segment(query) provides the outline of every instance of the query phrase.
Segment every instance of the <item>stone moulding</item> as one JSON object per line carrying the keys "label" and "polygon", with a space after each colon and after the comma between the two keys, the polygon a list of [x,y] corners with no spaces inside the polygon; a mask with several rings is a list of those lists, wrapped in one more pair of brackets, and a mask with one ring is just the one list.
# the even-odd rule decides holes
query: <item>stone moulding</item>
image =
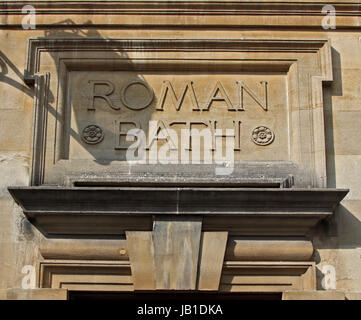
{"label": "stone moulding", "polygon": [[[337,12],[338,28],[360,28],[358,19],[360,15],[359,3],[355,1],[342,2],[338,1],[299,1],[295,2],[285,1],[264,1],[260,2],[238,1],[112,1],[37,1],[30,2],[35,7],[38,16],[37,25],[55,28],[64,24],[70,24],[80,26],[94,26],[98,27],[110,25],[108,21],[104,16],[110,16],[115,17],[111,20],[113,26],[122,27],[126,26],[131,27],[165,26],[169,27],[182,25],[182,28],[199,27],[198,16],[202,17],[203,26],[236,27],[241,25],[247,27],[264,26],[271,27],[283,27],[322,28],[321,21],[324,16],[321,9],[326,5],[333,5]],[[0,17],[5,15],[8,19],[0,20],[0,25],[8,27],[21,27],[22,13],[22,7],[30,3],[26,1],[3,1],[0,5]],[[253,16],[263,16],[268,17],[260,22],[256,22]],[[183,23],[186,16],[188,23]],[[64,16],[70,17],[64,21]],[[90,14],[92,20],[87,19]],[[63,21],[59,22],[59,18]]]}
{"label": "stone moulding", "polygon": [[276,235],[305,236],[318,221],[331,215],[340,201],[344,198],[348,191],[344,189],[271,189],[221,188],[75,188],[50,187],[9,187],[9,191],[15,200],[22,208],[27,218],[47,236],[52,235],[86,235],[93,236],[98,235],[119,236],[130,230],[151,231],[154,217],[171,216],[183,217],[187,219],[193,216],[202,217],[202,231],[209,231],[228,230],[230,234],[245,235]]}
{"label": "stone moulding", "polygon": [[131,273],[130,265],[128,261],[117,262],[109,261],[104,261],[100,262],[94,261],[71,261],[64,261],[50,262],[46,261],[39,264],[40,268],[38,283],[40,288],[61,288],[71,290],[86,290],[109,291],[134,291],[134,288]]}
{"label": "stone moulding", "polygon": [[225,261],[223,265],[223,269],[219,287],[219,291],[240,292],[281,292],[290,289],[301,291],[302,290],[315,290],[316,286],[315,267],[315,262],[242,262]]}
{"label": "stone moulding", "polygon": [[[315,290],[316,286],[315,269],[315,262],[271,262],[225,261],[223,264],[223,270],[218,290],[220,292],[281,292],[285,290]],[[46,261],[40,262],[38,283],[40,288],[64,289],[80,291],[112,291],[125,292],[138,291],[135,285],[131,272],[131,264],[127,261],[120,262],[108,261],[76,261],[59,260],[57,261]],[[154,293],[163,291],[158,289],[153,288],[141,290],[142,291],[150,290]],[[203,288],[197,287],[196,290],[204,290]]]}
{"label": "stone moulding", "polygon": [[[308,261],[311,259],[313,252],[312,242],[304,238],[292,237],[283,237],[279,239],[276,237],[246,237],[232,236],[228,238],[224,258],[225,260],[234,261]],[[120,239],[67,239],[43,238],[39,246],[39,251],[44,259],[87,260],[129,260],[128,240],[125,237]],[[210,248],[214,252],[214,245]],[[217,244],[219,241],[219,237],[217,237]],[[225,232],[219,232],[218,235]]]}
{"label": "stone moulding", "polygon": [[[37,0],[32,1],[42,14],[58,13],[56,14],[66,13],[70,14],[74,13],[81,14],[89,13],[89,10],[97,13],[140,14],[138,13],[151,14],[174,14],[178,15],[187,14],[193,15],[202,14],[227,14],[235,15],[256,14],[261,15],[266,14],[271,15],[284,14],[295,15],[308,14],[319,15],[324,3],[332,4],[339,11],[341,15],[360,15],[357,4],[357,2],[321,1],[299,1],[295,2],[285,1],[264,1],[260,2],[238,1],[186,1],[182,0],[174,1],[163,0],[153,1],[141,1],[137,0],[129,1],[111,1],[107,2],[103,1],[42,1]],[[4,1],[0,8],[9,14],[17,13],[29,1]]]}
{"label": "stone moulding", "polygon": [[[30,38],[28,42],[27,57],[27,65],[24,71],[24,81],[31,86],[35,80],[35,76],[40,70],[41,61],[40,54],[44,52],[69,51],[111,51],[115,50],[138,51],[168,51],[166,50],[206,52],[209,51],[215,52],[219,51],[256,52],[272,51],[273,52],[306,52],[315,53],[327,44],[327,40],[321,40],[270,39],[146,39],[129,39],[111,38],[107,39],[99,38],[38,38]],[[331,73],[326,75],[325,80],[332,81],[332,70],[326,70]]]}
{"label": "stone moulding", "polygon": [[50,73],[45,73],[47,74],[37,76],[34,83],[35,95],[33,117],[33,124],[32,157],[31,185],[36,185],[41,184],[44,178],[45,154],[46,135],[47,123],[47,114],[48,96],[50,77]]}

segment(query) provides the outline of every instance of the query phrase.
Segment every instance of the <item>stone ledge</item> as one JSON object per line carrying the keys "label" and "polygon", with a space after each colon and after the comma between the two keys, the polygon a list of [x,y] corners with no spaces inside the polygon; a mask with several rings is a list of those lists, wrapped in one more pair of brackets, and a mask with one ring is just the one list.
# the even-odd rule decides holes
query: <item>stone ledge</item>
{"label": "stone ledge", "polygon": [[318,189],[246,188],[175,188],[117,187],[71,188],[44,186],[40,187],[8,187],[9,191],[16,203],[20,205],[28,219],[45,235],[73,234],[78,235],[120,235],[127,231],[152,231],[153,216],[199,216],[203,218],[202,231],[230,231],[238,235],[252,235],[303,236],[322,219],[332,215],[335,208],[349,191],[344,189]]}
{"label": "stone ledge", "polygon": [[346,296],[346,300],[361,300],[361,291],[359,292],[349,292],[345,294]]}
{"label": "stone ledge", "polygon": [[0,289],[0,300],[68,300],[68,291],[65,289],[47,289],[49,288],[41,289],[24,289],[13,288],[9,289]]}
{"label": "stone ledge", "polygon": [[314,290],[306,291],[293,291],[289,290],[291,291],[284,291],[282,296],[282,300],[345,300],[345,293],[342,291],[335,290],[325,291],[318,291]]}

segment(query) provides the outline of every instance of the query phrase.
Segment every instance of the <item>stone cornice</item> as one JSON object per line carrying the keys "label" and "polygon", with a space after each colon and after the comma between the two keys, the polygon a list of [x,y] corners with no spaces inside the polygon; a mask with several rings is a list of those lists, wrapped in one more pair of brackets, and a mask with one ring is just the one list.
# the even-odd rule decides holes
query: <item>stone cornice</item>
{"label": "stone cornice", "polygon": [[288,188],[284,189],[276,188],[254,188],[180,187],[78,187],[74,188],[43,186],[39,187],[9,187],[9,191],[19,205],[23,207],[24,212],[30,215],[37,212],[70,212],[97,213],[136,214],[178,214],[223,215],[253,214],[260,215],[276,214],[287,215],[302,215],[317,211],[322,215],[326,212],[330,214],[347,193],[348,189],[304,189]]}
{"label": "stone cornice", "polygon": [[3,1],[0,5],[0,14],[21,14],[21,10],[24,5],[31,5],[36,8],[38,14],[116,14],[125,15],[129,14],[160,15],[322,15],[321,10],[325,4],[333,5],[340,16],[361,16],[360,5],[359,1],[349,1],[345,2],[337,1],[239,1],[170,1],[163,0],[157,1],[85,1],[53,1]]}
{"label": "stone cornice", "polygon": [[194,27],[201,28],[206,27],[235,28],[239,27],[250,28],[260,27],[275,28],[313,28],[322,29],[322,20],[326,15],[321,11],[325,5],[332,5],[336,11],[337,29],[354,28],[360,28],[360,20],[361,16],[360,3],[356,1],[271,1],[180,1],[5,1],[0,4],[0,27],[21,28],[24,15],[22,11],[23,5],[32,5],[36,10],[36,28],[45,28],[93,27],[102,28],[112,27],[127,28],[146,28],[150,26],[163,28],[180,27],[185,29]]}
{"label": "stone cornice", "polygon": [[70,188],[58,187],[9,187],[9,191],[15,200],[22,208],[25,214],[31,222],[47,235],[56,234],[118,235],[130,230],[151,230],[153,216],[200,216],[203,220],[203,229],[208,230],[232,230],[233,234],[246,235],[304,235],[319,221],[331,215],[335,208],[349,191],[344,189],[283,189],[261,188],[193,188],[119,187]]}

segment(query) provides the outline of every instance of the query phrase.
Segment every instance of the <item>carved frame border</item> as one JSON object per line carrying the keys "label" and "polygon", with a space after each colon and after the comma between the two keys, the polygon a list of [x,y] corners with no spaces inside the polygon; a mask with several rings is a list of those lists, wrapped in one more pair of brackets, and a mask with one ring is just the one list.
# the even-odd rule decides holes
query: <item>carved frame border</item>
{"label": "carved frame border", "polygon": [[323,107],[322,85],[333,81],[330,44],[327,40],[264,39],[248,39],[244,40],[234,39],[112,39],[90,38],[31,38],[28,43],[27,64],[24,74],[24,79],[27,84],[35,86],[36,93],[34,104],[35,108],[33,136],[31,185],[42,185],[44,180],[44,162],[46,145],[44,136],[46,128],[47,99],[49,90],[50,74],[44,75],[40,73],[41,59],[41,52],[62,51],[72,52],[89,51],[111,51],[118,50],[152,52],[165,52],[169,51],[184,52],[227,52],[231,51],[240,52],[285,52],[314,53],[318,54],[321,62],[322,76],[312,76],[311,81],[312,86],[311,121],[313,140],[313,163],[317,178],[313,183],[313,187],[326,187],[326,164]]}
{"label": "carved frame border", "polygon": [[[302,262],[286,261],[278,262],[274,261],[260,261],[256,262],[242,261],[224,261],[218,292],[282,292],[285,290],[316,290],[316,285],[315,262],[309,261]],[[131,277],[131,266],[129,261],[116,262],[112,261],[65,260],[46,260],[39,263],[39,271],[38,284],[39,288],[65,289],[72,290],[128,292],[133,292],[138,290],[134,287],[134,281],[127,281],[126,278],[119,282],[122,276]],[[118,282],[110,281],[101,283],[95,280],[97,276],[110,277],[112,275],[118,276]],[[262,276],[259,280],[255,273]],[[233,278],[232,282],[229,282],[229,278]]]}

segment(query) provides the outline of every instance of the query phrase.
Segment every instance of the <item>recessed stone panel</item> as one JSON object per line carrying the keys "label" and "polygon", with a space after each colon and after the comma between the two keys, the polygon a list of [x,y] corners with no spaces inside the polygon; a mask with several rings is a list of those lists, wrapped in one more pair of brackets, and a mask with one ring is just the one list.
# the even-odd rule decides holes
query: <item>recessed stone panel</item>
{"label": "recessed stone panel", "polygon": [[[325,187],[326,182],[325,147],[323,116],[322,83],[332,81],[331,52],[327,40],[298,40],[250,39],[246,40],[178,39],[161,39],[135,40],[86,38],[69,41],[58,39],[50,43],[47,39],[30,39],[29,44],[29,57],[25,80],[36,85],[36,116],[32,178],[32,185],[49,184],[73,185],[79,183],[122,183],[130,178],[138,183],[148,179],[162,179],[166,182],[177,183],[181,180],[202,179],[208,182],[227,176],[227,182],[251,186],[262,184],[273,186]],[[50,67],[42,57],[51,57],[57,63]]]}
{"label": "recessed stone panel", "polygon": [[[127,161],[126,152],[136,143],[125,140],[129,129],[142,129],[146,138],[146,145],[137,147],[145,149],[145,159],[151,158],[150,151],[157,144],[158,152],[157,157],[159,162],[167,160],[167,155],[160,150],[168,143],[173,153],[172,160],[180,163],[183,151],[192,163],[194,150],[200,150],[200,162],[213,161],[218,149],[226,150],[226,134],[233,141],[234,160],[270,160],[285,161],[289,160],[289,142],[287,84],[285,74],[254,74],[250,75],[238,73],[236,67],[230,74],[220,70],[216,72],[189,73],[177,70],[165,72],[97,71],[92,72],[78,71],[71,72],[69,77],[70,99],[70,129],[64,134],[69,135],[69,140],[65,139],[64,143],[69,142],[69,149],[65,144],[63,159],[90,159],[100,161]],[[198,140],[195,131],[186,136],[185,130],[198,130],[202,138]],[[182,141],[182,129],[185,135]],[[227,129],[234,132],[227,134]]]}

